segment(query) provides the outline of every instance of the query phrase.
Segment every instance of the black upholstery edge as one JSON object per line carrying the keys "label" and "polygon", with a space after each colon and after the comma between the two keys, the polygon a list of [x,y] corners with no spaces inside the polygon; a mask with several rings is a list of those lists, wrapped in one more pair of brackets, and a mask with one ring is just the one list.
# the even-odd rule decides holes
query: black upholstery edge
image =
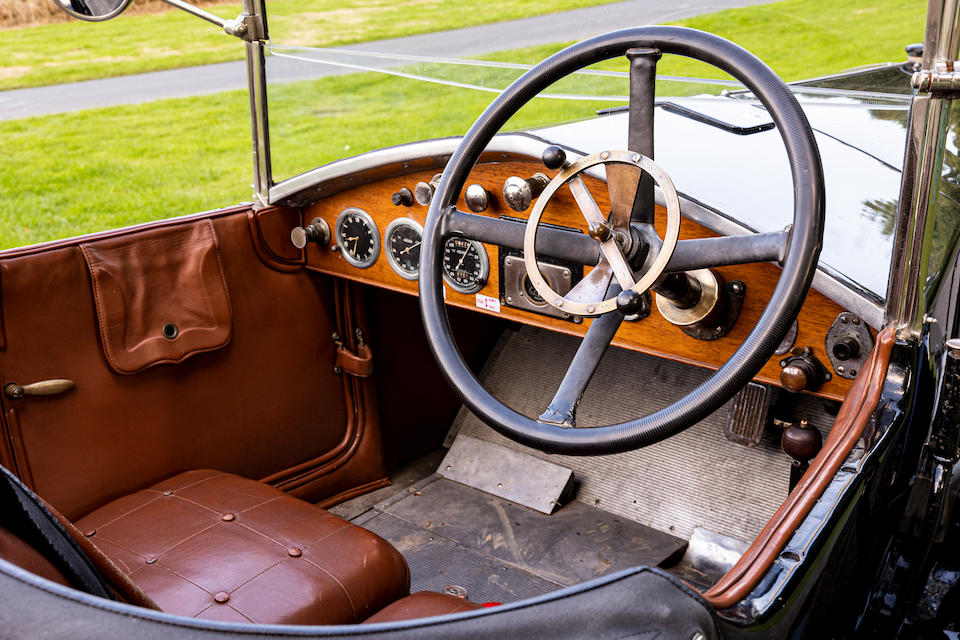
{"label": "black upholstery edge", "polygon": [[635,637],[675,637],[689,639],[700,633],[705,640],[721,638],[717,616],[699,594],[661,570],[644,567],[630,569],[521,602],[485,609],[422,619],[378,624],[322,627],[238,624],[206,621],[172,615],[92,596],[45,580],[0,559],[0,629],[14,637],[62,637],[116,639],[133,637],[186,639],[231,638],[381,638],[393,640],[497,637],[501,640],[543,638],[581,638],[588,635],[595,640],[611,640]]}
{"label": "black upholstery edge", "polygon": [[6,468],[0,465],[0,524],[31,546],[63,573],[65,578],[78,589],[100,597],[115,599],[107,584],[87,555],[37,496]]}

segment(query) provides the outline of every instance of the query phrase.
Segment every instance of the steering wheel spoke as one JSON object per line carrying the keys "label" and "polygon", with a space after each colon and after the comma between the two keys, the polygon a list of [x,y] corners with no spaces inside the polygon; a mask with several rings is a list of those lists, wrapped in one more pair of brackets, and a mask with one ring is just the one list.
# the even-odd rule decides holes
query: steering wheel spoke
{"label": "steering wheel spoke", "polygon": [[630,221],[636,206],[641,177],[641,172],[630,166],[621,164],[610,164],[605,167],[608,192],[611,204],[611,222],[616,229],[625,230],[629,228]]}
{"label": "steering wheel spoke", "polygon": [[790,232],[786,231],[683,240],[679,241],[666,267],[666,272],[690,271],[714,267],[761,262],[774,262],[783,263]]}
{"label": "steering wheel spoke", "polygon": [[[595,372],[602,358],[612,341],[624,318],[621,313],[613,312],[604,315],[594,320],[583,339],[554,397],[543,414],[537,418],[540,422],[568,427],[576,427],[576,409],[584,392]],[[615,283],[610,286],[609,293],[615,297],[622,289]]]}
{"label": "steering wheel spoke", "polygon": [[564,296],[569,300],[585,303],[595,302],[604,298],[605,293],[608,289],[613,278],[613,271],[605,257],[601,257],[601,261]]}

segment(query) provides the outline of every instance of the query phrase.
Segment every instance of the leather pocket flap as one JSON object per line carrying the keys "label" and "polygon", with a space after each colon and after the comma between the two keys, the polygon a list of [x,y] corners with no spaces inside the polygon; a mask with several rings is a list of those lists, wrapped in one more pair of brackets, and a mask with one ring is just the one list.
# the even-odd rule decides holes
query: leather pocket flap
{"label": "leather pocket flap", "polygon": [[111,367],[120,374],[132,374],[157,364],[180,362],[195,354],[220,348],[229,342],[232,330],[232,313],[215,230],[209,219],[191,224],[155,229],[132,235],[79,245],[90,273],[104,354]]}

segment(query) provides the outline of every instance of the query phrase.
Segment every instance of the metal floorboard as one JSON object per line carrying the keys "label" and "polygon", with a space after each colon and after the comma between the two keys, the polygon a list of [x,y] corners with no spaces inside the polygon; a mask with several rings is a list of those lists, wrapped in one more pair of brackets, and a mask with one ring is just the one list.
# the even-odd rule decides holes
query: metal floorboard
{"label": "metal floorboard", "polygon": [[636,565],[663,565],[675,562],[685,547],[685,541],[580,503],[567,504],[552,515],[546,515],[435,475],[378,504],[370,511],[354,519],[355,523],[384,537],[403,553],[411,569],[412,591],[424,590],[439,591],[451,585],[465,588],[473,602],[512,602]]}
{"label": "metal floorboard", "polygon": [[[791,460],[779,450],[779,442],[767,432],[760,444],[752,448],[732,443],[723,436],[724,409],[717,412],[690,429],[653,446],[629,453],[595,457],[571,457],[544,454],[501,437],[463,408],[456,423],[461,433],[513,448],[573,469],[580,483],[576,500],[686,539],[697,525],[746,542],[753,539],[787,496]],[[681,397],[710,374],[707,370],[612,347],[603,359],[578,408],[578,427],[624,422],[650,413]],[[509,336],[485,369],[485,387],[510,407],[529,416],[538,416],[550,401],[580,342],[577,338],[525,326]],[[816,399],[802,399],[804,416],[824,433],[833,422]]]}

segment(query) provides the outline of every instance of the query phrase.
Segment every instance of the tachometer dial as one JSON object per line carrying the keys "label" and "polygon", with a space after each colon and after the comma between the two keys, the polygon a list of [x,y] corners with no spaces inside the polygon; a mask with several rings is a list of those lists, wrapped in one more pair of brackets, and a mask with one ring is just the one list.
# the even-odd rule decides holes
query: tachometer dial
{"label": "tachometer dial", "polygon": [[444,246],[443,261],[443,278],[453,289],[466,294],[474,293],[482,289],[487,280],[489,273],[489,264],[487,255],[483,246],[480,242],[463,238],[455,237],[447,240]]}
{"label": "tachometer dial", "polygon": [[389,262],[394,271],[405,279],[414,280],[418,278],[421,246],[423,229],[419,224],[408,218],[399,218],[392,221],[385,230],[384,248]]}
{"label": "tachometer dial", "polygon": [[379,256],[380,246],[380,236],[375,223],[367,213],[357,208],[351,207],[341,212],[336,221],[335,230],[336,243],[347,262],[357,267],[366,268],[374,264]]}

